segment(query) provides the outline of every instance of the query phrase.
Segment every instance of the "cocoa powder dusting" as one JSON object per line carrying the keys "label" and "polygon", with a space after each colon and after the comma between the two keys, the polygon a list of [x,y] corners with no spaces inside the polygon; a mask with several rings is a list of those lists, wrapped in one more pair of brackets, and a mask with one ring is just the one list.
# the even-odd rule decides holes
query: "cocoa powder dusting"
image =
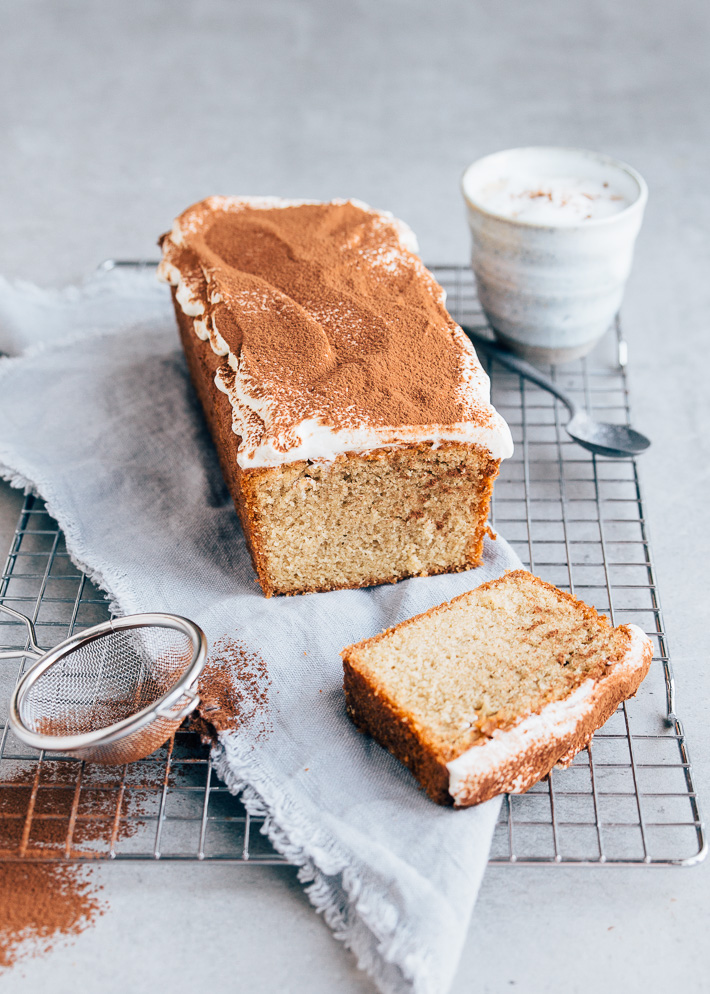
{"label": "cocoa powder dusting", "polygon": [[269,734],[271,727],[269,704],[269,688],[271,684],[266,665],[260,654],[243,643],[228,636],[223,636],[215,642],[199,683],[200,703],[198,707],[199,715],[193,719],[192,725],[204,738],[213,740],[219,732],[249,727],[257,739]]}
{"label": "cocoa powder dusting", "polygon": [[[269,434],[275,447],[286,451],[297,442],[297,427],[309,417],[337,429],[454,425],[466,422],[490,426],[493,413],[480,389],[471,383],[472,348],[445,309],[442,290],[414,253],[405,248],[395,221],[350,202],[261,209],[235,200],[214,198],[193,206],[177,220],[184,234],[179,246],[166,237],[161,241],[166,259],[179,270],[191,293],[204,303],[203,325],[227,344],[254,399],[270,402]],[[224,377],[232,376],[227,359],[223,364]]]}
{"label": "cocoa powder dusting", "polygon": [[[23,955],[36,955],[48,951],[57,941],[74,938],[94,922],[103,911],[97,889],[81,867],[55,863],[22,862],[16,860],[0,862],[0,970],[8,969]],[[16,770],[0,786],[0,859],[19,856],[31,803],[44,817],[38,818],[39,834],[32,842],[43,851],[62,849],[68,826],[67,800],[71,804],[72,791],[62,789],[63,783],[57,783],[57,790],[41,794],[36,779],[36,768]],[[72,775],[68,770],[58,778],[62,782]]]}

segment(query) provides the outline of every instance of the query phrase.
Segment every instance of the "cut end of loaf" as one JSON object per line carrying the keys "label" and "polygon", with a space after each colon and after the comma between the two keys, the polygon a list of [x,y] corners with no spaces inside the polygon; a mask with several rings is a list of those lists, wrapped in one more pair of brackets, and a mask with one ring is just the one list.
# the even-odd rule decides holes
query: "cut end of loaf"
{"label": "cut end of loaf", "polygon": [[651,662],[651,642],[634,626],[613,627],[591,607],[526,572],[514,571],[375,637],[343,650],[347,707],[354,724],[370,734],[409,767],[435,801],[462,805],[476,803],[502,792],[526,790],[562,761],[569,762],[622,700],[634,694]]}
{"label": "cut end of loaf", "polygon": [[262,586],[267,593],[285,594],[374,585],[413,576],[425,576],[468,569],[480,564],[491,491],[499,466],[486,452],[470,445],[447,443],[437,447],[428,444],[343,456],[331,463],[297,463],[272,470],[244,474],[244,498],[252,521],[251,538]]}

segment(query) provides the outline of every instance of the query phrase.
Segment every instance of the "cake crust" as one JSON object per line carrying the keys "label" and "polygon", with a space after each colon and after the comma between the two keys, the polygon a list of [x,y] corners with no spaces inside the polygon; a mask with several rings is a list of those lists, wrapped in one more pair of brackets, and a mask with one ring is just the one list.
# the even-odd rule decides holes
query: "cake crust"
{"label": "cake crust", "polygon": [[274,593],[270,585],[259,534],[259,525],[253,512],[254,500],[250,499],[248,474],[240,468],[237,458],[240,439],[232,429],[232,408],[227,396],[216,387],[214,377],[220,363],[220,358],[194,335],[192,318],[185,314],[176,298],[176,292],[173,287],[172,292],[174,308],[179,331],[191,379],[198,395],[217,453],[224,478],[241,522],[253,566],[266,597]]}
{"label": "cake crust", "polygon": [[[440,738],[414,719],[367,670],[364,660],[367,650],[399,631],[440,613],[470,596],[469,592],[342,651],[345,695],[347,713],[360,731],[370,735],[408,767],[431,799],[440,804],[462,807],[480,803],[502,793],[523,793],[550,773],[555,766],[568,766],[576,754],[590,742],[594,732],[606,722],[621,702],[633,696],[648,672],[653,652],[651,640],[634,626],[624,625],[612,630],[606,618],[584,602],[523,571],[510,571],[504,578],[515,581],[518,577],[556,595],[575,607],[588,623],[602,625],[621,636],[624,648],[609,663],[608,670],[601,678],[589,679],[575,692],[581,703],[576,710],[570,707],[566,721],[550,725],[545,734],[527,734],[525,718],[515,726],[487,727],[484,742],[458,752],[447,747]],[[490,748],[490,760],[468,774],[455,775],[457,762],[463,753],[484,757],[474,751]],[[496,579],[476,589],[483,591],[495,588],[501,581]],[[527,725],[533,724],[538,716],[533,714]]]}
{"label": "cake crust", "polygon": [[407,766],[432,800],[443,805],[453,805],[454,801],[449,792],[449,773],[445,762],[439,754],[436,744],[425,734],[418,733],[413,727],[409,715],[379,689],[372,685],[357,668],[352,646],[342,651],[344,670],[344,689],[347,714],[360,732],[369,735]]}

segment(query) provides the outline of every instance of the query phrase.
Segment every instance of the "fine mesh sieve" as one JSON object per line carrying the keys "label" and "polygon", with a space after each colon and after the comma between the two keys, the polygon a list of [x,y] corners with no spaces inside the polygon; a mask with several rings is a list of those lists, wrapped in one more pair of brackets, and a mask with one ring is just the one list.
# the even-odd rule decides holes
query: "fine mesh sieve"
{"label": "fine mesh sieve", "polygon": [[0,657],[25,655],[37,660],[16,686],[10,704],[10,723],[19,740],[34,748],[66,754],[92,763],[123,764],[140,760],[160,747],[175,731],[200,700],[194,686],[205,664],[207,644],[204,634],[192,621],[176,615],[151,612],[108,621],[71,637],[47,652],[37,645],[32,621],[3,604],[0,609],[27,625],[30,649],[0,651]]}

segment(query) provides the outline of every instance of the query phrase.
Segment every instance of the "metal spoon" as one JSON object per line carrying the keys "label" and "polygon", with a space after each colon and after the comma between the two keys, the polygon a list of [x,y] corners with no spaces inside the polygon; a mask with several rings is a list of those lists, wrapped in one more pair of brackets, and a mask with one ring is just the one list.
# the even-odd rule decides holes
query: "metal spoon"
{"label": "metal spoon", "polygon": [[502,365],[550,392],[565,404],[570,413],[570,419],[565,427],[569,435],[579,444],[593,453],[615,458],[631,457],[640,453],[647,449],[651,443],[648,438],[630,427],[596,421],[585,411],[579,408],[566,393],[560,389],[531,364],[513,355],[502,347],[479,335],[470,328],[463,328],[477,350],[493,357]]}

